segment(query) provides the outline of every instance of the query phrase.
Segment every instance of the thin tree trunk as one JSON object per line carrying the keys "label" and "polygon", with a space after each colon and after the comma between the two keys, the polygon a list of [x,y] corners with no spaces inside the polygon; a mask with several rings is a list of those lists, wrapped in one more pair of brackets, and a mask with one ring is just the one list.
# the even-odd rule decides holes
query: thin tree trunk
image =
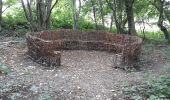
{"label": "thin tree trunk", "polygon": [[[113,24],[114,15],[112,15],[111,18],[110,28],[109,30],[111,33]],[[114,13],[114,12],[113,11],[113,13]]]}
{"label": "thin tree trunk", "polygon": [[41,21],[39,20],[40,18],[40,5],[38,0],[36,0],[36,14],[37,24],[37,28],[40,29],[41,27],[40,28]]}
{"label": "thin tree trunk", "polygon": [[[30,27],[31,31],[34,31],[33,23],[32,22],[29,15],[29,12],[28,12],[23,0],[21,0],[22,5],[26,18],[30,24]],[[28,2],[27,1],[27,3],[28,3]]]}
{"label": "thin tree trunk", "polygon": [[30,2],[27,0],[28,13],[28,15],[30,22],[32,30],[37,30],[34,24],[33,19],[32,11],[31,6],[31,0]]}
{"label": "thin tree trunk", "polygon": [[103,7],[103,1],[101,0],[99,0],[100,9],[102,21],[103,28],[105,28],[104,18]]}
{"label": "thin tree trunk", "polygon": [[[119,12],[120,9],[117,9],[116,4],[117,6],[117,2],[120,3],[120,1],[114,0],[115,9],[114,7],[113,11],[114,9],[114,14],[115,22],[117,30],[117,33],[124,34],[126,34],[126,31],[123,29],[122,24],[122,14],[118,14],[123,12]],[[119,5],[120,7],[120,4]],[[122,11],[122,10],[121,9],[121,11]],[[120,15],[121,15],[121,16],[120,17]],[[117,16],[118,16],[118,17],[117,18]]]}
{"label": "thin tree trunk", "polygon": [[[118,3],[122,3],[116,0],[113,0],[113,4],[108,0],[106,0],[107,3],[110,8],[113,12],[113,19],[114,19],[117,31],[117,33],[126,34],[127,33],[124,29],[124,27],[126,23],[123,23],[126,21],[122,21],[122,14],[117,14],[119,13],[122,13],[122,10],[118,9],[120,10],[118,10],[117,6],[123,5],[121,4],[117,5]],[[110,31],[111,29],[112,24],[111,22]],[[119,16],[121,15],[121,17]]]}
{"label": "thin tree trunk", "polygon": [[50,28],[50,23],[51,25],[50,20],[49,18],[51,17],[48,17],[50,15],[50,11],[52,2],[52,0],[46,0],[46,4],[47,6],[46,10],[47,12],[47,16],[46,21],[45,19],[46,25],[46,29]]}
{"label": "thin tree trunk", "polygon": [[73,29],[76,30],[78,29],[78,24],[77,26],[78,22],[78,18],[76,6],[76,0],[72,0],[73,4],[73,20],[74,24],[73,25]]}
{"label": "thin tree trunk", "polygon": [[46,29],[50,28],[51,25],[50,20],[52,11],[58,2],[58,0],[55,0],[55,2],[52,6],[52,0],[51,0],[48,6],[50,6],[48,8],[50,9],[47,9],[47,14],[46,23],[46,27],[47,25]]}
{"label": "thin tree trunk", "polygon": [[91,0],[91,2],[93,9],[93,14],[95,23],[96,29],[97,31],[98,29],[98,28],[96,16],[96,12],[95,1],[93,0]]}
{"label": "thin tree trunk", "polygon": [[2,7],[3,5],[2,0],[0,0],[0,31],[2,31]]}
{"label": "thin tree trunk", "polygon": [[[25,5],[24,0],[21,0],[21,1],[23,8],[26,18],[30,24],[31,30],[34,31],[38,31],[45,30],[49,28],[50,28],[50,19],[51,13],[54,7],[58,2],[58,0],[55,0],[54,4],[52,6],[52,0],[34,0],[36,1],[30,0],[26,0],[27,3]],[[36,10],[36,14],[34,15],[33,13],[32,6],[35,6]]]}

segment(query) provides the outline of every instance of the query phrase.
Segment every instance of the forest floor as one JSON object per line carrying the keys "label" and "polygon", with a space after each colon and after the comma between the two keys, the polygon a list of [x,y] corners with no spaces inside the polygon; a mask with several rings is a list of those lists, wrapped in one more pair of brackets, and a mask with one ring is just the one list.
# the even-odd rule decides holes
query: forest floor
{"label": "forest floor", "polygon": [[96,51],[82,51],[84,50],[76,51],[63,51],[62,56],[62,66],[55,68],[49,68],[38,64],[32,61],[27,54],[27,49],[25,39],[20,38],[8,37],[0,37],[0,63],[7,67],[10,73],[6,74],[0,73],[0,100],[127,100],[123,94],[124,87],[128,84],[133,84],[144,83],[146,78],[151,77],[152,79],[164,74],[166,74],[165,69],[170,66],[170,59],[167,53],[168,45],[160,44],[144,43],[142,49],[140,60],[137,65],[138,69],[126,71],[121,69],[116,69],[112,67],[112,59],[111,59],[114,55],[109,53]]}

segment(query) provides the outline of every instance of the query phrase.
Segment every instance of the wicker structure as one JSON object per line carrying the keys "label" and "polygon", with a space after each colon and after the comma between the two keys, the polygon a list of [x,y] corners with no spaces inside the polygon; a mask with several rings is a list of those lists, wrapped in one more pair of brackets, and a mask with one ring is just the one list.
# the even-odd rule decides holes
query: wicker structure
{"label": "wicker structure", "polygon": [[142,39],[136,36],[132,36],[120,34],[116,34],[100,31],[90,31],[86,32],[69,30],[59,30],[57,31],[48,31],[33,33],[27,33],[26,37],[27,41],[28,51],[29,55],[35,60],[43,64],[46,64],[50,66],[59,66],[61,61],[61,51],[64,50],[94,50],[105,51],[113,53],[115,53],[115,56],[113,60],[114,65],[128,65],[133,63],[137,60],[140,53],[141,47]]}

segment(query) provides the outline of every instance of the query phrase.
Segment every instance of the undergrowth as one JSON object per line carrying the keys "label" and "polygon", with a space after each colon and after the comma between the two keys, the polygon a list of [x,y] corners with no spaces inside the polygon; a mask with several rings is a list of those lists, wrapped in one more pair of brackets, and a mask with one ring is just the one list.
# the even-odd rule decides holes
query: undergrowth
{"label": "undergrowth", "polygon": [[[123,93],[124,97],[125,100],[170,100],[170,63],[169,63],[164,66],[161,67],[161,73],[163,73],[163,75],[154,75],[147,72],[145,78],[144,76],[144,81],[131,84],[131,83],[126,84],[123,89]],[[143,48],[146,54],[148,54],[153,51],[154,46],[159,45],[161,46],[157,46],[157,49],[162,49],[162,53],[163,51],[165,55],[167,60],[169,61],[170,59],[170,47],[169,45],[164,43],[158,42],[157,41],[161,41],[159,39],[156,41],[149,41],[145,41]],[[147,61],[144,59],[140,59],[140,66],[141,68],[146,65],[145,64]],[[164,48],[161,48],[162,47]]]}
{"label": "undergrowth", "polygon": [[[126,85],[123,90],[123,94],[126,95],[123,97],[127,100],[170,100],[170,69],[169,67],[170,65],[166,65],[168,66],[164,66],[167,74],[166,75],[158,76],[160,77],[154,76],[149,76],[146,80],[145,78],[145,83],[141,83],[131,84]],[[155,77],[157,78],[152,78]]]}
{"label": "undergrowth", "polygon": [[161,32],[147,32],[141,33],[143,32],[138,32],[138,35],[143,38],[148,40],[155,41],[161,41],[166,40],[164,38],[164,34]]}

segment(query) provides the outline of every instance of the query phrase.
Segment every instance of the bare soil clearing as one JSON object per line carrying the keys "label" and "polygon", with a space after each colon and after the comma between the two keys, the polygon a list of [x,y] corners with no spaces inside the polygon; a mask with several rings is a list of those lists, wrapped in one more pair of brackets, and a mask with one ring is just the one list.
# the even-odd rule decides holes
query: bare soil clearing
{"label": "bare soil clearing", "polygon": [[139,66],[141,66],[140,71],[128,72],[120,69],[116,69],[112,67],[112,62],[113,64],[112,58],[114,55],[109,53],[96,51],[86,51],[80,50],[70,51],[63,51],[62,56],[62,66],[55,68],[50,68],[42,66],[34,62],[30,59],[26,53],[27,51],[26,45],[25,41],[15,42],[8,42],[13,39],[11,38],[6,38],[1,40],[0,49],[0,53],[1,63],[5,64],[11,69],[11,73],[7,75],[0,74],[0,99],[5,100],[45,100],[43,99],[52,100],[112,100],[124,100],[122,93],[123,86],[128,83],[137,84],[135,83],[143,82],[145,77],[147,73],[157,76],[164,74],[161,70],[163,67],[169,63],[169,61],[163,51],[166,46],[159,46],[155,45],[153,46],[144,46],[141,55],[142,65],[140,61]]}

